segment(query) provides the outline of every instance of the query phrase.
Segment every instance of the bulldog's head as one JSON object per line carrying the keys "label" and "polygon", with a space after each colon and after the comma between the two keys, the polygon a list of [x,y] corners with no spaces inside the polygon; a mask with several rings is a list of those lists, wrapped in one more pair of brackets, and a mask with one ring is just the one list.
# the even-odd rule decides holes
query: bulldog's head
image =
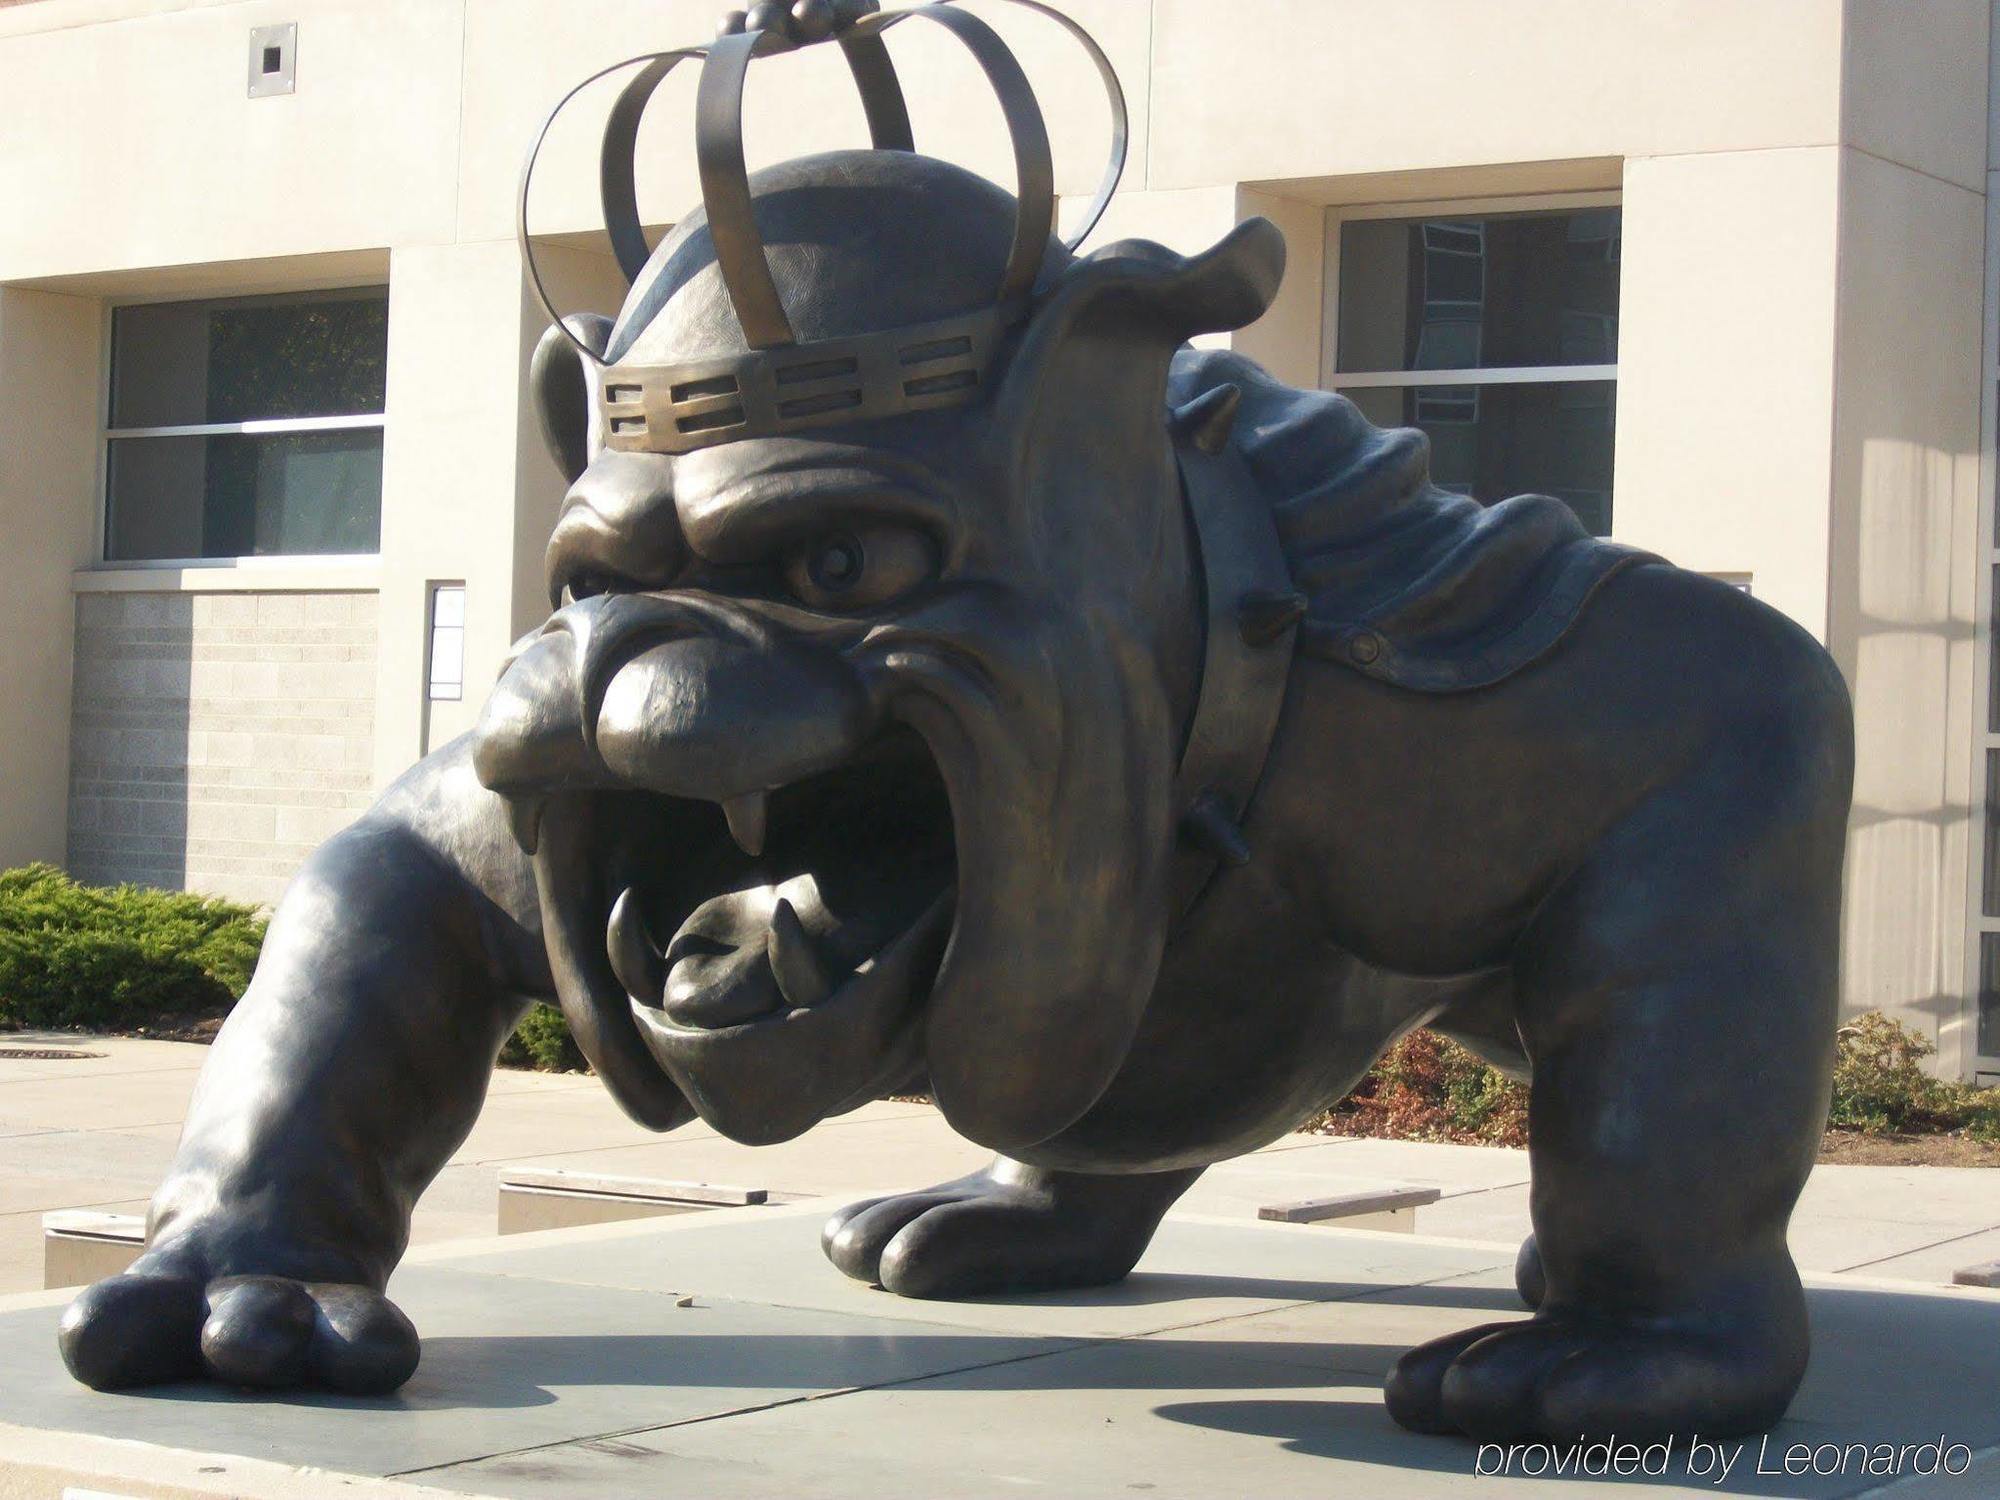
{"label": "bulldog's head", "polygon": [[[480,777],[508,800],[535,863],[555,981],[581,1046],[631,1113],[658,1128],[686,1119],[688,1105],[727,1136],[755,1144],[789,1138],[824,1117],[925,1079],[958,1131],[1003,1152],[1051,1137],[1087,1111],[1120,1067],[1154,984],[1168,928],[1176,766],[1199,673],[1201,613],[1164,403],[1170,357],[1190,335],[1248,323],[1267,307],[1282,269],[1282,240],[1258,220],[1194,261],[1136,242],[1077,261],[1053,244],[1032,307],[970,405],[710,445],[677,457],[605,447],[590,380],[745,348],[704,222],[692,219],[660,246],[615,325],[572,325],[605,356],[601,375],[552,337],[534,371],[552,446],[574,480],[547,554],[554,615],[520,650],[486,707],[475,746]],[[935,321],[986,305],[1008,256],[1014,200],[970,173],[906,152],[807,157],[753,178],[757,220],[799,339],[830,339]]]}

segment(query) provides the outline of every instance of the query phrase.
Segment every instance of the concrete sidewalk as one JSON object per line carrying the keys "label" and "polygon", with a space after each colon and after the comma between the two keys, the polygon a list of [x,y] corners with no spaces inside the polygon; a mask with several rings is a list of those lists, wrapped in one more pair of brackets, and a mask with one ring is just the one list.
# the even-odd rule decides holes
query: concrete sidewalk
{"label": "concrete sidewalk", "polygon": [[[778,1147],[744,1148],[698,1124],[658,1137],[625,1120],[595,1079],[502,1071],[496,1076],[480,1122],[418,1209],[413,1237],[420,1246],[493,1234],[498,1178],[503,1167],[528,1165],[756,1187],[805,1196],[856,1196],[923,1186],[977,1169],[990,1154],[958,1138],[929,1106],[877,1103]],[[166,1042],[13,1034],[0,1036],[0,1292],[41,1287],[41,1214],[75,1207],[140,1214],[168,1165],[206,1047]],[[1529,1232],[1527,1155],[1516,1151],[1299,1135],[1210,1170],[1182,1202],[1188,1212],[1249,1220],[1263,1206],[1391,1183],[1437,1186],[1444,1197],[1418,1214],[1422,1234],[1514,1245]],[[1792,1225],[1793,1250],[1805,1270],[1943,1284],[1957,1267],[2000,1259],[2000,1170],[1825,1165],[1815,1171]],[[38,1049],[89,1052],[82,1061],[27,1060],[7,1054]]]}
{"label": "concrete sidewalk", "polygon": [[[711,1500],[987,1499],[1022,1494],[1093,1500],[1364,1495],[1389,1500],[1548,1494],[1551,1460],[1597,1475],[1584,1445],[1505,1451],[1398,1430],[1382,1407],[1381,1380],[1404,1348],[1476,1324],[1524,1317],[1511,1285],[1512,1249],[1440,1238],[1275,1224],[1175,1209],[1127,1283],[1078,1293],[917,1303],[844,1279],[819,1256],[816,1227],[835,1199],[428,1246],[406,1260],[389,1289],[425,1333],[423,1365],[393,1398],[243,1394],[190,1385],[103,1396],[69,1381],[57,1360],[54,1329],[66,1293],[0,1296],[0,1496],[47,1500],[80,1492],[157,1500],[475,1500],[626,1500],[632,1496],[699,1495]],[[1816,1350],[1802,1392],[1768,1442],[1675,1443],[1644,1471],[1648,1497],[1753,1494],[1796,1500],[1975,1500],[2000,1486],[2000,1408],[1991,1400],[2000,1295],[1849,1278],[1809,1278]],[[1951,1477],[1858,1466],[1847,1444],[1905,1453],[1934,1442]],[[1563,1495],[1610,1498],[1628,1481],[1590,1477],[1565,1484]],[[1815,1466],[1782,1468],[1796,1450]]]}

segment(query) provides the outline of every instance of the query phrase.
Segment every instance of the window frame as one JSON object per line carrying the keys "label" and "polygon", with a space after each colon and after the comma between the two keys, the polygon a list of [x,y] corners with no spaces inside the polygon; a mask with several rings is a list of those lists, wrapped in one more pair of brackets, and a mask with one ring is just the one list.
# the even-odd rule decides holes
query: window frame
{"label": "window frame", "polygon": [[[1592,191],[1335,205],[1328,207],[1324,227],[1320,388],[1335,392],[1381,389],[1412,389],[1431,386],[1467,387],[1612,383],[1613,439],[1616,443],[1618,364],[1503,366],[1468,369],[1339,371],[1342,232],[1348,222],[1364,220],[1478,217],[1540,213],[1555,214],[1587,209],[1624,207],[1622,190]],[[1618,512],[1614,489],[1610,506],[1612,535],[1616,534]]]}
{"label": "window frame", "polygon": [[1984,304],[1981,363],[1978,534],[1974,627],[1973,700],[1965,920],[1961,975],[1963,999],[1956,1018],[1939,1018],[1939,1072],[1961,1079],[2000,1074],[2000,1056],[1979,1051],[1983,939],[2000,933],[2000,918],[1985,914],[1987,841],[1992,835],[1987,803],[1996,790],[1988,771],[1988,753],[2000,751],[2000,733],[1992,729],[1994,653],[2000,646],[1996,638],[1994,572],[2000,565],[2000,201],[1989,198],[1983,280]]}
{"label": "window frame", "polygon": [[184,424],[122,428],[111,425],[114,392],[117,313],[128,308],[193,303],[252,303],[302,300],[332,294],[391,299],[392,289],[388,281],[343,282],[237,293],[217,291],[191,295],[185,289],[154,295],[121,297],[106,303],[100,331],[99,411],[92,571],[152,570],[169,571],[293,563],[330,564],[363,564],[380,561],[379,530],[377,550],[365,553],[277,553],[136,559],[109,558],[111,450],[114,440],[298,433],[388,428],[386,392],[383,412],[322,417],[258,419],[242,422]]}

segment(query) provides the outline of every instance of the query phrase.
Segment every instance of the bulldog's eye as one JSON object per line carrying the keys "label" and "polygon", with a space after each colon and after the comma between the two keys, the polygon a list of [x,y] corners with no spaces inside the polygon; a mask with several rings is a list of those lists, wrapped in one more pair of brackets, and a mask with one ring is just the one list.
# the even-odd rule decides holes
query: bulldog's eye
{"label": "bulldog's eye", "polygon": [[790,591],[803,603],[813,608],[837,610],[872,608],[886,603],[929,580],[936,566],[932,546],[923,536],[907,529],[890,526],[873,526],[825,533],[787,559],[785,574]]}

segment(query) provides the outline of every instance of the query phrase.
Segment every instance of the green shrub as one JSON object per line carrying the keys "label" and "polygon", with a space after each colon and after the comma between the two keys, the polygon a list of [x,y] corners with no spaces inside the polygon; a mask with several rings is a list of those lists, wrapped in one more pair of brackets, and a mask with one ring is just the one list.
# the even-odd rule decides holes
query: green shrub
{"label": "green shrub", "polygon": [[499,1059],[500,1066],[551,1072],[587,1072],[587,1063],[576,1045],[561,1011],[553,1006],[537,1003],[524,1018],[514,1034],[503,1047]]}
{"label": "green shrub", "polygon": [[[1403,1039],[1378,1062],[1351,1097],[1305,1127],[1328,1134],[1509,1146],[1526,1145],[1528,1088],[1512,1082],[1466,1050],[1433,1033],[1420,1030]],[[1921,1066],[1937,1049],[1926,1039],[1877,1011],[1839,1028],[1829,1127],[1876,1135],[1959,1134],[2000,1145],[2000,1090],[1938,1080]]]}
{"label": "green shrub", "polygon": [[[107,888],[84,886],[50,865],[0,871],[0,1029],[79,1029],[115,1032],[183,1025],[224,1016],[248,987],[266,933],[266,920],[253,908],[210,897],[129,885]],[[537,1004],[502,1051],[501,1065],[555,1071],[582,1071],[586,1065],[557,1009]]]}
{"label": "green shrub", "polygon": [[1935,1046],[1927,1039],[1876,1011],[1839,1028],[1829,1126],[1872,1135],[1953,1133],[1961,1131],[1976,1139],[2000,1143],[2000,1090],[1983,1090],[1966,1084],[1939,1080],[1923,1070],[1922,1061],[1936,1052]]}
{"label": "green shrub", "polygon": [[225,1014],[247,986],[264,936],[265,922],[254,909],[218,899],[127,885],[104,889],[80,885],[55,867],[40,864],[0,873],[0,1027],[127,1029],[167,1020],[186,1021]]}

